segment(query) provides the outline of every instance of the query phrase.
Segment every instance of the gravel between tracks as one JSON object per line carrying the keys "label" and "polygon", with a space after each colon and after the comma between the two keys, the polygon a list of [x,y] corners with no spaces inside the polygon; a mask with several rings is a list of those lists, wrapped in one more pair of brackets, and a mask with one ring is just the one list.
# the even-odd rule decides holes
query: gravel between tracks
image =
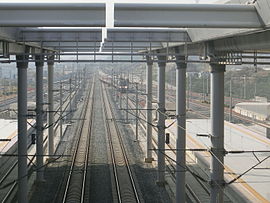
{"label": "gravel between tracks", "polygon": [[[89,185],[87,187],[88,198],[89,202],[106,202],[111,203],[113,198],[110,170],[110,160],[108,157],[108,143],[104,124],[100,91],[99,92],[100,82],[96,80],[98,84],[96,86],[95,95],[93,128],[91,137],[90,156],[90,164],[89,162],[90,172],[87,177]],[[144,155],[138,142],[134,142],[135,135],[129,125],[118,123],[126,149],[131,166],[131,169],[135,177],[135,183],[139,186],[141,193],[140,195],[146,203],[157,203],[162,202],[167,203],[172,202],[168,193],[165,188],[156,186],[156,179],[157,171],[151,165],[144,163]],[[42,202],[57,202],[57,199],[54,199],[62,177],[67,165],[67,158],[63,157],[56,162],[48,166],[45,171],[45,176],[46,182],[36,184],[32,189],[31,194],[30,203]],[[71,154],[71,144],[72,146],[71,137],[75,134],[76,126],[75,124],[68,128],[66,134],[67,136],[62,140],[56,153],[61,154],[64,150],[66,154]],[[81,109],[75,113],[74,117],[79,117]],[[120,118],[119,112],[116,112],[116,117]],[[116,103],[112,102],[113,106]]]}
{"label": "gravel between tracks", "polygon": [[100,87],[101,89],[101,84],[99,80],[97,80],[96,83],[94,95],[95,95],[94,110],[94,114],[93,121],[91,138],[90,145],[90,177],[90,181],[88,181],[90,184],[89,190],[90,194],[89,198],[89,202],[112,202],[112,192],[111,183],[110,168],[107,154],[108,144],[107,137],[105,129],[101,98],[101,94]]}
{"label": "gravel between tracks", "polygon": [[[62,178],[70,163],[69,162],[70,157],[64,156],[57,160],[58,161],[53,162],[46,167],[44,173],[44,179],[47,181],[36,183],[34,184],[30,191],[30,195],[29,200],[30,203],[46,203],[50,202],[51,203],[60,201],[59,199],[55,199],[58,189],[61,185]],[[74,141],[73,137],[76,133],[77,125],[70,125],[66,130],[66,131],[56,150],[55,154],[59,154],[70,155],[72,154],[72,148]],[[83,106],[83,102],[77,104],[78,110],[74,114],[73,118],[79,118]],[[83,97],[85,99],[85,93]]]}
{"label": "gravel between tracks", "polygon": [[[124,143],[125,144],[132,171],[135,176],[140,189],[142,197],[146,203],[168,203],[172,202],[169,195],[164,187],[158,187],[156,184],[157,176],[157,172],[155,168],[153,168],[151,164],[146,164],[144,161],[145,156],[138,142],[134,142],[135,136],[133,131],[128,124],[120,124],[123,122],[118,122],[118,125],[121,132]],[[116,119],[121,118],[118,120],[125,118],[119,114],[119,111],[116,111]],[[114,102],[110,102],[114,105],[114,109],[118,109],[117,108]],[[110,99],[112,100],[112,95],[110,95]],[[133,118],[130,116],[131,120]],[[108,91],[111,92],[113,91]]]}

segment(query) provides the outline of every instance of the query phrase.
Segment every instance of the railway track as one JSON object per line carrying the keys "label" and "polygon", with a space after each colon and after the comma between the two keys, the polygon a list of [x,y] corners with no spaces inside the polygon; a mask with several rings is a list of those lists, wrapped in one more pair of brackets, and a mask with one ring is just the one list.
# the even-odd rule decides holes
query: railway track
{"label": "railway track", "polygon": [[[190,202],[194,202],[198,203],[202,202],[196,194],[189,184],[186,184],[187,194],[187,201]],[[176,183],[176,177],[175,173],[176,169],[176,165],[175,164],[169,157],[165,156],[165,157],[167,164],[167,171],[171,174],[173,182]],[[210,191],[204,183],[194,177],[195,181],[199,184],[207,195],[210,196]],[[176,156],[176,151],[175,153],[174,147],[171,146],[171,144],[166,144],[167,148],[170,149],[173,156]],[[153,143],[153,148],[155,149],[159,148],[157,146],[157,140],[153,135],[152,139]],[[145,122],[141,122],[143,121],[139,119],[139,121],[143,130],[146,132],[146,127]],[[132,109],[135,109],[135,105],[134,101],[130,100],[129,106],[130,105]],[[144,120],[146,120],[146,116],[145,116],[144,112],[139,113],[142,115]],[[187,161],[192,161],[191,158],[188,158]],[[157,130],[158,129],[154,128],[153,129],[157,132]],[[188,170],[193,170],[190,168],[188,168]],[[157,152],[156,149],[155,152]]]}
{"label": "railway track", "polygon": [[[13,177],[17,175],[17,167],[18,161],[16,157],[7,157],[7,159],[4,163],[4,165],[8,164],[8,162],[11,162],[8,167],[4,168],[6,169],[1,169],[1,172],[4,171],[0,176],[0,187],[2,191],[1,198],[1,203],[4,203],[9,201],[17,186],[18,181],[13,181],[9,180],[11,175]],[[28,131],[28,151],[30,151],[35,145],[32,144],[31,139],[31,134],[34,133],[34,128],[30,128]],[[31,170],[36,157],[34,156],[29,157],[28,168],[29,172]],[[68,107],[69,102],[68,99],[70,98],[66,97],[64,103],[64,107],[63,112],[64,110],[65,112]],[[46,148],[47,140],[47,136],[45,136],[43,142],[44,146],[44,150]],[[15,154],[17,153],[17,149],[11,149],[13,150],[9,150],[9,154]],[[55,126],[55,130],[53,131],[56,131],[59,126],[59,122]],[[56,110],[58,112],[60,108],[59,106]],[[58,113],[55,115],[59,117]],[[36,123],[32,124],[35,125],[35,124]]]}
{"label": "railway track", "polygon": [[94,98],[94,93],[95,77],[94,79],[91,88],[86,98],[86,101],[83,107],[84,111],[80,123],[78,131],[78,136],[77,134],[78,139],[76,140],[74,152],[72,158],[66,183],[62,200],[62,202],[83,202],[85,201],[84,197],[86,189],[86,178],[88,170],[89,154],[90,140],[92,121],[93,110]]}
{"label": "railway track", "polygon": [[116,201],[120,203],[137,202],[137,203],[141,202],[136,184],[135,183],[134,178],[132,173],[127,155],[119,129],[115,121],[115,119],[110,102],[108,98],[107,92],[103,83],[102,84],[102,92],[103,108],[107,134],[108,138],[112,164],[113,171],[113,175],[115,182],[115,195],[114,196]]}

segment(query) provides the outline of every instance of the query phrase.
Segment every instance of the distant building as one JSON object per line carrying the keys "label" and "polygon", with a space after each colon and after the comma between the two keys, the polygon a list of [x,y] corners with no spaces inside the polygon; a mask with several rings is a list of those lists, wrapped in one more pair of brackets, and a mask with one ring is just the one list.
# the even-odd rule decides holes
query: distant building
{"label": "distant building", "polygon": [[266,97],[263,97],[255,96],[255,100],[256,102],[267,103],[268,102]]}
{"label": "distant building", "polygon": [[240,114],[254,119],[263,121],[268,120],[270,120],[270,103],[264,102],[266,103],[250,102],[242,102],[244,103],[239,103],[235,105],[234,111]]}

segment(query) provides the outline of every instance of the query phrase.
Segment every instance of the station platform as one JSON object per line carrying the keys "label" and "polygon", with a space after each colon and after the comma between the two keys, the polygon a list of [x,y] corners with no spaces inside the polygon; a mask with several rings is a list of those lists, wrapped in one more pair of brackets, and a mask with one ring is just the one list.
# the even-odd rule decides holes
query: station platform
{"label": "station platform", "polygon": [[[270,181],[270,140],[257,133],[237,124],[230,123],[225,121],[224,140],[225,145],[225,150],[230,151],[244,151],[244,153],[237,153],[233,154],[229,153],[225,156],[225,172],[224,176],[227,183],[234,179],[253,167],[255,167],[230,185],[229,185],[231,193],[236,193],[232,196],[240,196],[248,202],[270,202],[270,194],[269,187]],[[197,136],[197,134],[211,134],[211,124],[209,119],[188,119],[186,124],[187,132],[187,148],[192,149],[210,149],[211,145],[211,141],[210,138]],[[197,161],[203,169],[210,173],[209,168],[210,168],[211,156],[209,152],[194,152],[193,154],[196,158]],[[171,133],[172,144],[175,148],[176,123],[166,130]],[[167,126],[174,121],[172,120],[166,120]],[[257,152],[255,151],[269,151],[269,152]],[[258,163],[264,159],[266,160],[259,164]]]}
{"label": "station platform", "polygon": [[[8,119],[0,119],[0,139],[10,139],[10,141],[1,141],[0,144],[0,151],[2,154],[7,152],[17,141],[17,119],[12,120]],[[28,119],[28,122],[32,125],[36,122],[35,121],[34,119]],[[32,127],[29,125],[28,124],[28,129],[30,129]]]}

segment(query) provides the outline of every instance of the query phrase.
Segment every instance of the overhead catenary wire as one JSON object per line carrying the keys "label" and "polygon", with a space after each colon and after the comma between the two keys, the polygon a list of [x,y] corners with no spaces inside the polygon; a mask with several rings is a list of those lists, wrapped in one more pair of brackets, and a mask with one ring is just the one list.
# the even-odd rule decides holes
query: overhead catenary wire
{"label": "overhead catenary wire", "polygon": [[[219,159],[214,155],[211,148],[209,147],[202,141],[202,143],[208,148],[206,149],[202,149],[201,151],[207,151],[215,158],[213,159],[217,159],[219,162],[219,163],[223,165],[224,168],[225,166],[225,164],[221,163]],[[238,151],[236,150],[232,151],[228,151],[224,150],[225,153],[250,153],[250,151]],[[159,112],[164,115],[165,115],[166,118],[170,118],[166,113],[160,112],[160,110],[159,109],[155,110]],[[186,130],[186,129],[181,126],[176,125],[180,128]],[[172,124],[169,125],[169,127],[173,125],[176,120],[174,120]],[[261,151],[253,151],[256,152],[263,152]],[[187,150],[185,149],[179,149],[182,150]],[[270,152],[268,151],[263,151],[266,152]],[[257,167],[255,166],[251,168]],[[202,116],[206,117],[205,115]],[[210,132],[209,135],[211,135]],[[196,150],[195,148],[194,152]],[[240,175],[239,179],[241,177]],[[145,119],[140,119],[143,120]],[[166,153],[165,155],[167,156]],[[131,98],[130,100],[132,100]],[[197,125],[196,127],[198,127]],[[197,150],[199,151],[201,150]],[[243,173],[242,175],[244,175]]]}

